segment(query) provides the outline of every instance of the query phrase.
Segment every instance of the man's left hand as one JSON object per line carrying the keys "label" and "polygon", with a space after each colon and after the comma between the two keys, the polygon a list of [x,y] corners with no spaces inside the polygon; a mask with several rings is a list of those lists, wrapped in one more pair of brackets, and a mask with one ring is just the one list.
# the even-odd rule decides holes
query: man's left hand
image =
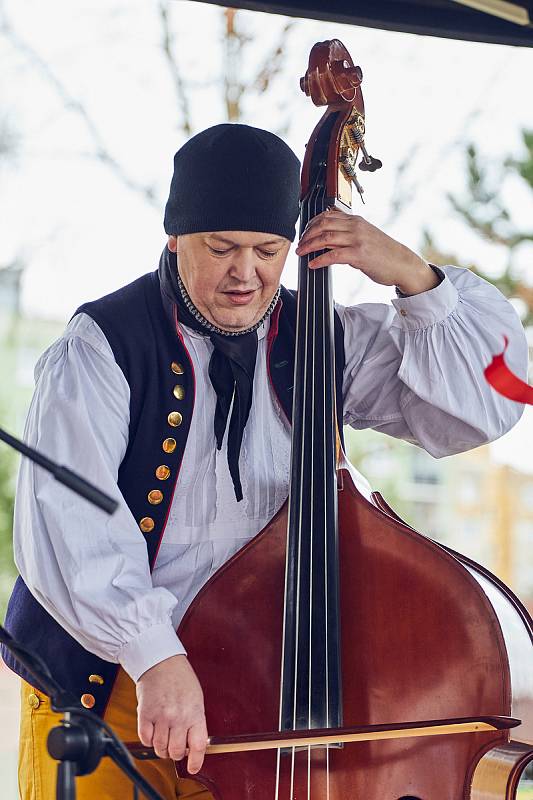
{"label": "man's left hand", "polygon": [[395,285],[406,295],[418,294],[438,286],[439,278],[424,260],[414,252],[386,234],[360,216],[354,216],[334,208],[317,215],[309,222],[295,252],[301,256],[327,248],[327,251],[308,262],[311,269],[337,264],[346,264],[361,271],[374,281],[380,284],[390,286]]}

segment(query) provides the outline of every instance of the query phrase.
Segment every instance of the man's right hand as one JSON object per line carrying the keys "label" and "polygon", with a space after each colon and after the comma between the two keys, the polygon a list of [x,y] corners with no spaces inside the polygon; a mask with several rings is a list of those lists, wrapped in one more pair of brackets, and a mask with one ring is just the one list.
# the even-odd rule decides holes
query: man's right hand
{"label": "man's right hand", "polygon": [[178,655],[164,660],[148,670],[139,678],[136,686],[138,705],[138,734],[143,745],[153,747],[159,758],[171,758],[179,762],[184,756],[187,747],[189,750],[187,768],[190,774],[198,773],[202,765],[208,738],[204,708],[203,693],[199,682],[186,656]]}

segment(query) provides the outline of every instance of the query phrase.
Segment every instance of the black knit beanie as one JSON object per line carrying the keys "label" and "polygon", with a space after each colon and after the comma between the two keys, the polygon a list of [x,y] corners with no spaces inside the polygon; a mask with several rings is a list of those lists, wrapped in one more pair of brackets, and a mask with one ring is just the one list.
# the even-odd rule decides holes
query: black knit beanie
{"label": "black knit beanie", "polygon": [[167,235],[180,235],[198,232],[229,231],[253,231],[270,233],[294,240],[296,233],[295,227],[299,212],[300,170],[299,160],[285,142],[271,132],[240,124],[221,124],[207,129],[188,140],[176,153],[169,197],[165,210],[164,227]]}

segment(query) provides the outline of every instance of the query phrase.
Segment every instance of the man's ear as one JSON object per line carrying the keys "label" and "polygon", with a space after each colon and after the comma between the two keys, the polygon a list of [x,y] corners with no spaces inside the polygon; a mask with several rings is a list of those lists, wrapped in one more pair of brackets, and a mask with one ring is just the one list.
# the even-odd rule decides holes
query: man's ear
{"label": "man's ear", "polygon": [[168,243],[167,245],[169,250],[174,253],[177,253],[178,249],[178,241],[176,236],[172,235],[171,234],[168,238]]}

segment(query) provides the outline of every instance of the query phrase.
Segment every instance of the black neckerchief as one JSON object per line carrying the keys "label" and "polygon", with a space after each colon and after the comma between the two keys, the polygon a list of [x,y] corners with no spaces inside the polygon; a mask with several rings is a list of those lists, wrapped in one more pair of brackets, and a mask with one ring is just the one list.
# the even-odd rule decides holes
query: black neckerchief
{"label": "black neckerchief", "polygon": [[177,316],[180,323],[209,338],[214,348],[209,364],[209,376],[217,397],[214,426],[217,449],[221,449],[230,409],[232,409],[228,433],[227,453],[229,470],[233,483],[237,502],[243,499],[239,468],[239,459],[244,430],[249,416],[252,402],[254,373],[258,346],[257,329],[271,312],[277,301],[277,294],[262,320],[250,330],[237,334],[225,333],[211,326],[194,307],[178,277],[177,258],[166,246],[160,259],[159,276],[165,309],[174,325],[173,309],[177,306]]}

